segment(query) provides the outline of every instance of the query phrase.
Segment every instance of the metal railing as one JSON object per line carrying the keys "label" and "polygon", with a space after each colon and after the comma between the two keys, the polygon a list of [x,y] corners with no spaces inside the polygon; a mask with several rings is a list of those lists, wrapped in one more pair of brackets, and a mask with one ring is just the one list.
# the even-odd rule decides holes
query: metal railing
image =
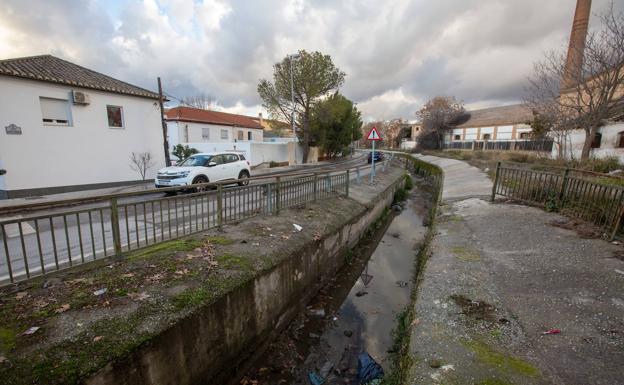
{"label": "metal railing", "polygon": [[[255,183],[268,177],[249,178],[252,183],[246,186],[228,187],[223,183],[201,184],[192,186],[157,189],[140,192],[89,197],[81,205],[79,199],[55,202],[81,206],[75,209],[61,208],[48,209],[42,214],[0,220],[0,236],[2,244],[0,251],[0,285],[19,281],[101,258],[119,256],[124,253],[245,219],[260,214],[277,214],[284,209],[338,195],[348,195],[350,178],[355,175],[359,184],[361,172],[369,167],[357,167],[353,175],[350,170],[320,174],[314,173],[270,177],[271,182]],[[176,192],[183,189],[202,190],[181,195],[163,196],[163,192]],[[41,206],[37,204],[24,205],[24,210]],[[48,207],[59,206],[52,203]]]}
{"label": "metal railing", "polygon": [[620,185],[622,181],[608,176],[594,173],[589,173],[571,169],[563,169],[560,173],[554,172],[540,171],[503,166],[498,162],[492,192],[491,200],[495,200],[496,196],[502,196],[521,201],[539,205],[550,211],[558,211],[594,224],[603,230],[610,239],[622,235],[622,216],[624,212],[624,188]]}

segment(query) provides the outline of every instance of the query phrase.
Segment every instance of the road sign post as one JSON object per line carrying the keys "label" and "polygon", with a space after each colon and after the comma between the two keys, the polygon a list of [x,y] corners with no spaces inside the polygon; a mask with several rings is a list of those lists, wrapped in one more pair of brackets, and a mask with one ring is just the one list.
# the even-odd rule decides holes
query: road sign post
{"label": "road sign post", "polygon": [[382,140],[375,126],[370,131],[367,136],[367,140],[372,141],[371,167],[370,182],[372,183],[374,182],[375,172],[375,142],[378,141]]}

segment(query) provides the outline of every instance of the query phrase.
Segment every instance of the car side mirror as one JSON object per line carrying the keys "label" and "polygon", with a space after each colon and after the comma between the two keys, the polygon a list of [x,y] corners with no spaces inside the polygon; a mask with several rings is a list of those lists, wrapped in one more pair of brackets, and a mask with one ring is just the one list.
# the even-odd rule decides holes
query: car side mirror
{"label": "car side mirror", "polygon": [[207,166],[209,167],[213,167],[217,165],[217,163],[215,162],[209,162]]}

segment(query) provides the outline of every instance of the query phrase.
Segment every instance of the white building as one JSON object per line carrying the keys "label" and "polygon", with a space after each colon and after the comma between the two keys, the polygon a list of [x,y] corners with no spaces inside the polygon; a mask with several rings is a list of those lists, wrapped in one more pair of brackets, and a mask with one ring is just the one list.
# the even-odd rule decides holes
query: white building
{"label": "white building", "polygon": [[[596,158],[617,157],[620,163],[624,163],[624,123],[619,120],[614,122],[609,122],[598,129],[591,146],[590,157]],[[586,136],[586,132],[582,129],[578,129],[569,131],[566,143],[555,143],[552,152],[552,157],[557,158],[559,154],[568,159],[580,159]],[[559,146],[563,146],[561,152]]]}
{"label": "white building", "polygon": [[272,162],[293,164],[301,162],[302,152],[295,149],[296,143],[291,140],[265,142],[263,127],[259,118],[216,111],[206,110],[188,107],[177,107],[167,110],[166,117],[168,132],[168,138],[171,150],[177,144],[187,145],[201,152],[236,151],[243,153],[252,166]]}
{"label": "white building", "polygon": [[0,178],[0,198],[8,198],[111,186],[136,182],[141,176],[129,166],[131,154],[149,152],[154,160],[154,166],[148,171],[147,178],[152,178],[156,170],[164,165],[163,141],[158,100],[158,94],[49,55],[0,60],[0,168],[7,171]]}

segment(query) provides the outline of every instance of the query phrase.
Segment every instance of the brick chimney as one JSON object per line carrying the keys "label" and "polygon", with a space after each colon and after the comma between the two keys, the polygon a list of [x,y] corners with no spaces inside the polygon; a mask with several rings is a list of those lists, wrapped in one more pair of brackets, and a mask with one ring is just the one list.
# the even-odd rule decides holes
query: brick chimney
{"label": "brick chimney", "polygon": [[262,125],[263,125],[263,116],[262,112],[259,112],[258,116],[259,118],[259,124]]}
{"label": "brick chimney", "polygon": [[570,38],[565,68],[561,85],[561,89],[566,89],[575,86],[581,70],[585,46],[591,8],[591,0],[577,0],[577,3]]}

